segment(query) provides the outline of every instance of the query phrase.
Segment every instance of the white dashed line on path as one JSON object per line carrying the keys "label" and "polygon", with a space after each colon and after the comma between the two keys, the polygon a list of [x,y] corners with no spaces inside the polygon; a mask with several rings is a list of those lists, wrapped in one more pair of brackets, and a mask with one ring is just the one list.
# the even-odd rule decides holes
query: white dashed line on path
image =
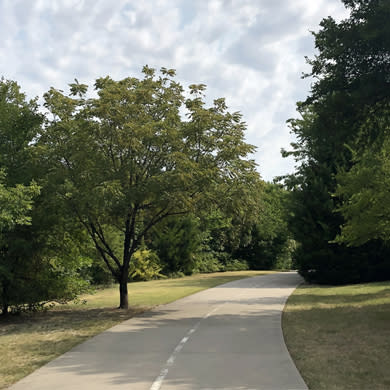
{"label": "white dashed line on path", "polygon": [[150,388],[150,390],[159,390],[161,387],[163,382],[169,371],[169,369],[174,363],[178,354],[179,354],[182,349],[184,345],[189,339],[192,334],[197,330],[201,322],[209,317],[224,305],[226,303],[223,303],[217,306],[204,316],[188,331],[186,335],[179,343],[175,348],[172,354],[167,360],[163,369],[162,369]]}

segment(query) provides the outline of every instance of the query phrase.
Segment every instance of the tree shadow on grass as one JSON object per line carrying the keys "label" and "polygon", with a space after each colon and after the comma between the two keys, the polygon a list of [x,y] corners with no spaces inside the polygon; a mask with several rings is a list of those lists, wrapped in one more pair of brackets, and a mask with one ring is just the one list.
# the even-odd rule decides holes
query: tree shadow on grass
{"label": "tree shadow on grass", "polygon": [[[317,390],[342,389],[348,390],[365,389],[390,389],[390,356],[388,352],[390,348],[390,300],[381,304],[371,302],[382,296],[383,291],[374,294],[342,295],[322,295],[310,294],[303,296],[299,295],[293,296],[291,305],[283,315],[283,329],[287,346],[300,372],[310,389]],[[390,293],[389,289],[385,289],[386,294]]]}
{"label": "tree shadow on grass", "polygon": [[[185,345],[181,354],[191,360],[195,358],[196,365],[182,365],[179,358],[179,366],[169,368],[174,375],[166,378],[167,383],[174,381],[175,385],[186,385],[192,388],[208,388],[223,387],[246,389],[254,389],[259,378],[265,378],[272,367],[280,366],[280,372],[274,378],[267,378],[272,384],[272,379],[276,381],[272,388],[285,388],[282,384],[287,384],[290,370],[295,370],[294,366],[289,366],[284,355],[284,347],[279,326],[281,312],[273,309],[264,314],[254,309],[244,314],[215,314],[202,320],[202,325]],[[153,310],[137,317],[130,323],[123,323],[74,348],[66,354],[51,362],[45,369],[41,378],[33,381],[32,390],[39,386],[43,389],[47,388],[46,379],[57,378],[59,383],[76,381],[82,389],[89,381],[101,377],[102,383],[118,385],[137,386],[143,383],[149,383],[147,389],[158,375],[179,342],[202,317],[191,315],[182,319],[175,319],[176,310]],[[204,376],[202,371],[217,372],[222,369],[226,372],[223,377]],[[266,361],[259,363],[259,355],[262,351],[267,356]],[[211,338],[196,338],[205,331]],[[245,359],[245,365],[238,365],[237,361],[240,357]],[[226,334],[220,331],[227,328]],[[275,342],[269,342],[274,336]]]}
{"label": "tree shadow on grass", "polygon": [[[135,318],[137,326],[129,331],[128,324],[124,322],[94,338],[94,342],[103,338],[103,344],[96,350],[91,351],[85,360],[78,361],[74,359],[84,347],[89,345],[90,341],[78,346],[58,360],[68,359],[66,364],[61,366],[61,371],[71,372],[76,377],[92,375],[97,376],[101,374],[108,375],[112,383],[137,383],[145,379],[145,372],[142,372],[144,366],[149,366],[149,358],[138,361],[137,356],[129,359],[126,355],[134,351],[139,352],[144,356],[149,353],[153,364],[149,371],[154,378],[158,374],[161,366],[177,344],[187,331],[203,318],[204,313],[197,316],[192,312],[180,321],[167,318],[173,314],[174,318],[179,310],[171,309],[175,306],[164,306],[139,315]],[[46,362],[45,356],[48,349],[53,356],[63,352],[79,342],[89,338],[91,334],[86,335],[83,331],[86,325],[102,320],[108,322],[107,327],[132,317],[145,309],[141,308],[133,308],[126,312],[115,309],[89,309],[81,305],[77,310],[73,305],[66,308],[57,307],[53,310],[41,313],[24,314],[13,318],[11,317],[0,323],[0,332],[6,328],[7,333],[19,336],[23,333],[27,337],[36,333],[46,334],[52,332],[63,333],[61,340],[52,340],[44,338],[35,343],[26,342],[24,347],[26,353],[36,353],[37,346],[42,351],[37,354],[38,363]],[[280,321],[280,311],[271,306],[265,315],[259,316],[256,304],[272,305],[280,303],[280,299],[269,296],[256,297],[257,291],[247,289],[271,288],[272,284],[264,283],[266,278],[255,278],[248,281],[233,279],[233,283],[217,287],[217,289],[230,288],[237,289],[237,293],[246,290],[247,296],[242,299],[223,300],[224,303],[248,305],[244,315],[239,317],[227,314],[223,315],[213,315],[209,320],[217,335],[222,326],[229,322],[234,329],[241,329],[240,324],[243,319],[251,319],[255,321],[271,321],[266,331],[271,332]],[[158,362],[156,367],[154,348],[158,348],[161,343],[170,336],[166,333],[161,336],[158,332],[161,326],[167,333],[174,332],[173,342],[162,355],[158,354]],[[97,356],[101,353],[109,352],[113,344],[119,348],[119,353],[110,354],[104,362],[97,362]],[[209,297],[203,303],[210,305],[220,305],[221,301],[215,300],[211,301]],[[190,296],[187,301],[182,301],[180,305],[192,304]],[[186,377],[182,383],[194,381],[190,377]],[[230,296],[236,297],[236,291],[229,290]],[[188,285],[188,281],[182,280],[183,285]],[[57,360],[49,364],[51,368],[55,364]],[[218,289],[217,296],[223,291]],[[147,380],[154,380],[146,375]],[[256,344],[250,342],[251,348]],[[195,303],[194,309],[199,311]],[[247,331],[241,330],[242,335]],[[286,297],[283,293],[282,300]]]}
{"label": "tree shadow on grass", "polygon": [[128,319],[147,310],[149,308],[139,307],[131,308],[128,310],[120,310],[112,308],[89,308],[81,307],[77,309],[71,308],[58,307],[54,309],[40,312],[26,313],[22,313],[0,318],[0,335],[11,334],[16,333],[35,332],[40,329],[42,332],[51,331],[79,330],[84,328],[86,324],[98,321],[107,321],[115,323]]}
{"label": "tree shadow on grass", "polygon": [[[358,294],[354,293],[336,294],[320,294],[322,293],[314,294],[306,294],[294,295],[289,303],[293,306],[297,305],[302,306],[312,305],[316,303],[324,305],[345,306],[356,304],[360,304],[362,305],[367,304],[371,301],[374,305],[376,301],[380,299],[390,298],[390,287],[383,289],[376,293],[364,293]],[[321,286],[321,288],[327,288],[325,287]]]}

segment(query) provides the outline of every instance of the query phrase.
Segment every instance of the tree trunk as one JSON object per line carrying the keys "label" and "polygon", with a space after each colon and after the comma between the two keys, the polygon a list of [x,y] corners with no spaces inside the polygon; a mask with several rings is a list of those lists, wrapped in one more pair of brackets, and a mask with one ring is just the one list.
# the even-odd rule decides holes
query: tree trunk
{"label": "tree trunk", "polygon": [[8,313],[9,304],[8,303],[9,301],[7,291],[7,286],[9,286],[9,283],[6,278],[5,281],[3,278],[2,282],[3,286],[2,291],[2,300],[3,302],[0,307],[1,307],[1,314],[5,317]]}
{"label": "tree trunk", "polygon": [[123,281],[123,280],[119,282],[120,300],[120,304],[119,308],[122,309],[128,309],[128,295],[127,280]]}
{"label": "tree trunk", "polygon": [[2,314],[2,316],[6,316],[8,314],[8,310],[9,306],[7,303],[3,303],[2,308],[1,316]]}

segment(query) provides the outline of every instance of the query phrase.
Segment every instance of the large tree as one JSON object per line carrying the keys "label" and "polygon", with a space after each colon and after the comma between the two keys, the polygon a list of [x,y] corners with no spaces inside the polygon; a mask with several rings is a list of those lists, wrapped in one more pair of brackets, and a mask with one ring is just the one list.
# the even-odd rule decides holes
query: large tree
{"label": "large tree", "polygon": [[6,179],[5,171],[0,171],[0,233],[11,230],[18,225],[29,225],[31,222],[31,217],[29,214],[32,208],[33,203],[33,199],[39,192],[39,186],[33,182],[28,186],[26,186],[19,184],[14,187],[8,187],[4,184]]}
{"label": "large tree", "polygon": [[343,215],[338,210],[342,200],[336,195],[336,174],[340,171],[349,169],[355,164],[352,150],[362,148],[377,138],[377,127],[373,127],[361,138],[361,129],[371,111],[389,99],[390,83],[390,27],[388,21],[390,17],[390,2],[381,0],[343,0],[344,5],[350,10],[350,17],[338,23],[331,16],[322,21],[320,31],[314,34],[318,53],[314,58],[308,61],[312,69],[308,76],[313,78],[312,90],[307,100],[297,105],[302,118],[290,121],[291,128],[297,139],[290,154],[294,155],[299,163],[296,173],[286,178],[286,182],[292,192],[292,212],[291,227],[295,233],[295,237],[301,244],[296,254],[296,260],[301,273],[307,278],[323,282],[339,282],[356,281],[379,277],[375,269],[380,262],[382,267],[388,257],[388,250],[379,242],[373,242],[358,248],[351,248],[333,241],[340,232],[340,227],[344,222]]}
{"label": "large tree", "polygon": [[74,238],[69,238],[64,229],[64,223],[68,227],[74,225],[55,200],[54,191],[54,183],[49,185],[46,173],[48,169],[47,159],[41,159],[37,142],[44,116],[39,111],[36,100],[28,101],[16,82],[3,79],[0,82],[0,305],[3,314],[7,314],[10,309],[14,311],[24,308],[35,308],[51,300],[64,300],[73,298],[83,284],[76,273],[80,265],[80,254],[74,243]]}
{"label": "large tree", "polygon": [[35,101],[27,101],[16,82],[0,78],[0,85],[0,301],[3,314],[7,314],[9,305],[15,302],[15,294],[19,295],[19,291],[15,291],[15,267],[16,259],[21,248],[22,237],[16,232],[23,230],[24,226],[31,224],[31,211],[33,203],[33,198],[39,193],[39,187],[31,182],[33,177],[29,167],[32,157],[31,143],[38,132],[42,119]]}
{"label": "large tree", "polygon": [[342,227],[341,234],[337,237],[336,242],[345,243],[350,246],[358,246],[374,240],[382,240],[386,242],[390,240],[390,120],[390,101],[389,103],[377,105],[368,117],[361,129],[361,138],[366,138],[367,133],[376,133],[376,140],[367,144],[362,148],[352,149],[354,165],[348,170],[340,170],[336,176],[337,182],[336,196],[340,197],[343,201],[338,209],[344,217],[345,221]]}
{"label": "large tree", "polygon": [[3,315],[8,314],[10,303],[14,303],[14,292],[10,287],[15,275],[12,275],[13,268],[9,261],[9,246],[13,244],[9,242],[10,234],[17,226],[28,225],[32,222],[30,214],[33,203],[33,199],[39,192],[39,187],[33,182],[29,187],[19,184],[14,187],[8,187],[4,184],[6,177],[4,172],[0,171],[0,308]]}
{"label": "large tree", "polygon": [[[175,71],[163,68],[158,76],[155,70],[145,66],[142,79],[131,78],[115,81],[108,77],[96,80],[95,87],[97,98],[86,98],[87,86],[77,82],[70,85],[70,97],[53,88],[45,95],[46,107],[52,115],[39,141],[52,165],[52,174],[58,184],[58,194],[85,229],[105,263],[119,284],[120,296],[120,308],[128,308],[128,297],[127,286],[130,263],[134,254],[151,228],[167,217],[185,214],[201,203],[205,206],[216,196],[215,192],[221,184],[228,185],[246,177],[250,178],[254,170],[254,163],[246,157],[255,149],[244,141],[244,131],[246,127],[239,113],[228,113],[224,99],[217,99],[211,107],[207,108],[204,99],[204,85],[191,85],[189,98],[185,98],[183,88],[174,78]],[[118,234],[122,242],[119,247],[117,240]]]}

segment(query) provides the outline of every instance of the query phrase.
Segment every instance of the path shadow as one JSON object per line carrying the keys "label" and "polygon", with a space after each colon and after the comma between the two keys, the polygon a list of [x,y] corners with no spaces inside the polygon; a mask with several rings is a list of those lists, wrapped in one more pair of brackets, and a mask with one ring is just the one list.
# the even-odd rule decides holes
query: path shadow
{"label": "path shadow", "polygon": [[[201,318],[194,316],[178,320],[166,318],[175,314],[175,310],[154,310],[137,316],[135,328],[125,322],[111,329],[76,347],[72,350],[49,364],[50,369],[55,369],[60,381],[63,373],[68,373],[82,377],[97,377],[103,375],[108,384],[127,384],[131,390],[132,384],[135,385],[147,381],[153,382],[178,343]],[[245,329],[242,325],[250,323],[256,330],[256,324],[263,323],[258,330],[263,330],[263,337],[269,338],[276,333],[279,338],[281,330],[276,328],[280,321],[280,310],[271,310],[261,314],[255,311],[245,315],[215,314],[204,320],[197,333],[202,332],[202,328],[207,321],[208,330],[212,329],[216,335],[223,327],[236,330],[235,336],[237,339],[234,343],[237,349],[242,344],[239,338],[245,336]],[[175,384],[181,384],[196,388],[197,379],[190,375],[180,376],[175,378]],[[260,353],[262,345],[260,339],[250,341],[252,353],[258,348]],[[240,390],[253,389],[253,385],[245,387],[245,376],[241,380],[237,378]],[[284,347],[275,343],[272,350],[270,350],[270,356],[276,355]],[[215,349],[219,348],[225,351],[227,342],[219,341]],[[224,354],[215,360],[217,365],[223,364]],[[182,354],[190,346],[190,342],[185,345]],[[105,355],[105,359],[99,359],[99,355]],[[81,379],[79,383],[85,383]],[[232,343],[232,338],[228,341]]]}

